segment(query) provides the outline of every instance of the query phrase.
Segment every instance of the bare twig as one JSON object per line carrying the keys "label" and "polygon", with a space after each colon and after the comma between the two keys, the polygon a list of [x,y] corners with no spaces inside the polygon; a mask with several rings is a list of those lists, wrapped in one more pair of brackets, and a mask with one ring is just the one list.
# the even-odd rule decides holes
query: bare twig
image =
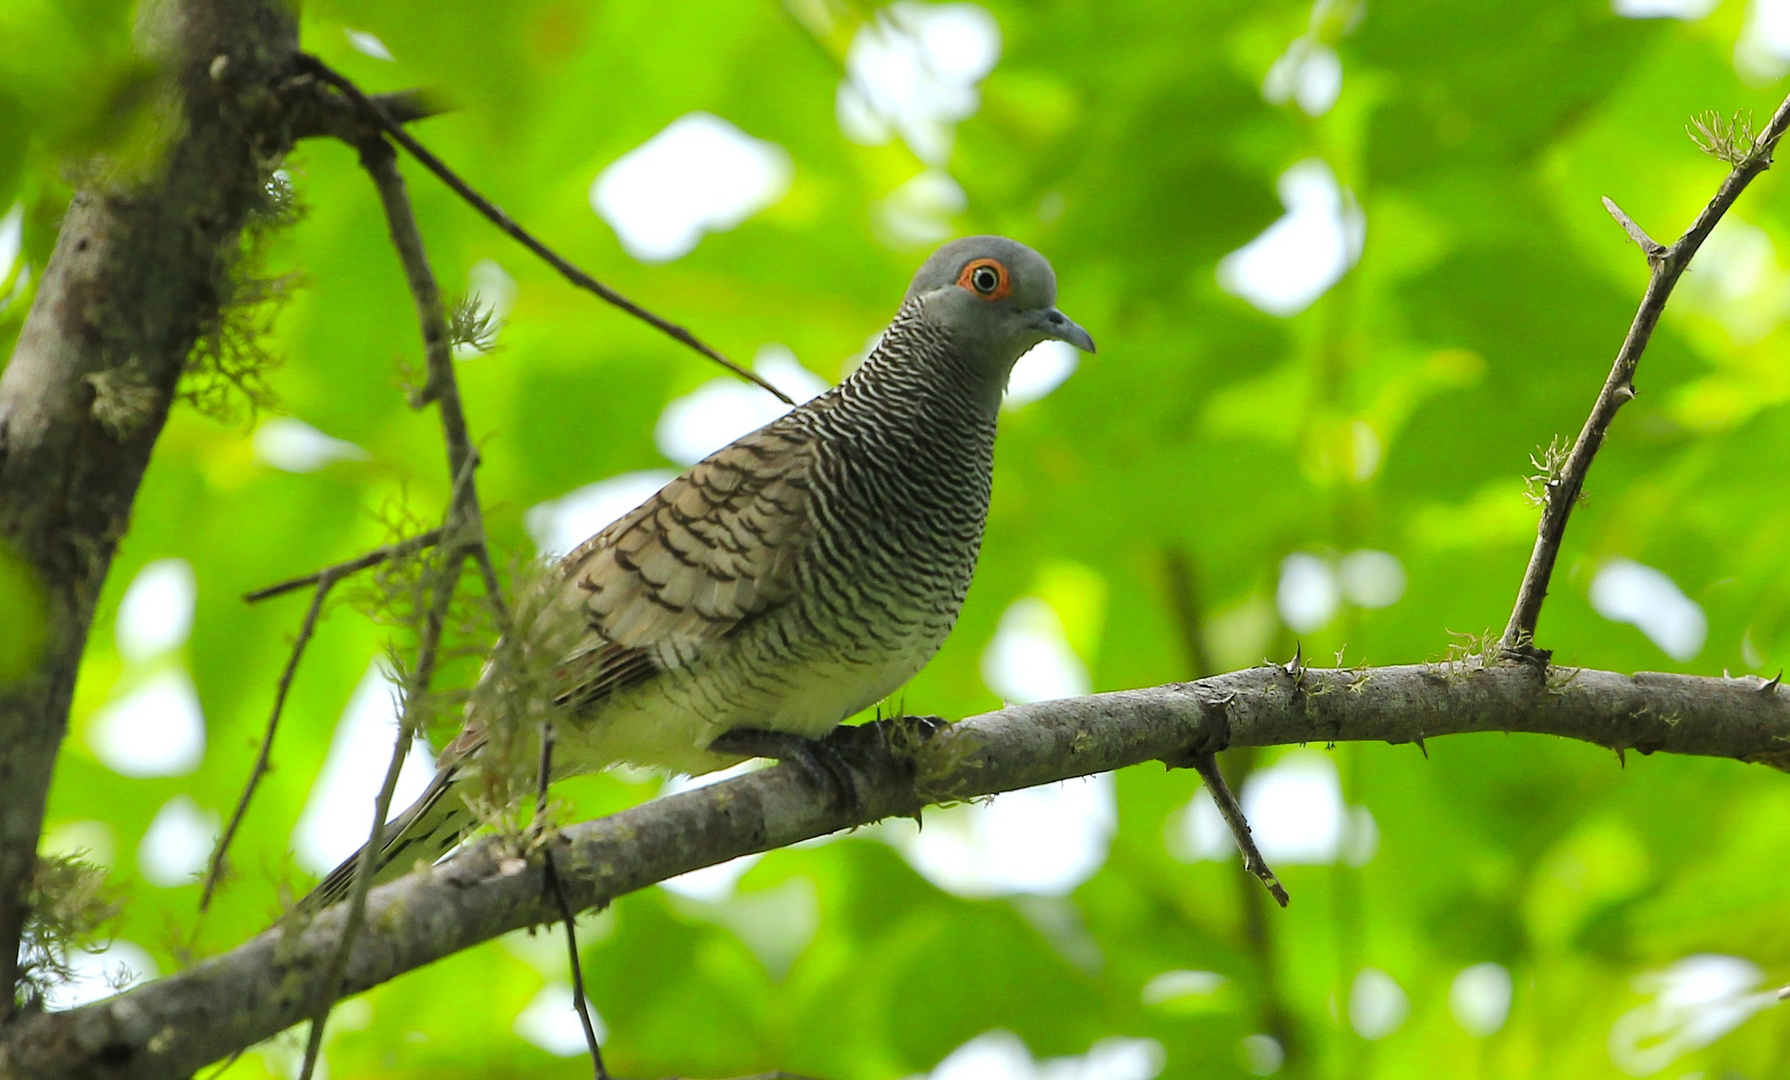
{"label": "bare twig", "polygon": [[1651,264],[1666,256],[1667,249],[1652,238],[1610,198],[1606,196],[1601,199],[1605,209],[1643,252]]}
{"label": "bare twig", "polygon": [[443,532],[439,527],[402,541],[372,550],[354,559],[340,563],[245,594],[243,598],[246,603],[255,603],[309,586],[319,585],[327,578],[335,580],[394,559],[403,558],[438,543]]}
{"label": "bare twig", "polygon": [[586,994],[575,930],[575,914],[561,885],[555,857],[550,844],[543,847],[544,865],[543,872],[545,883],[554,900],[561,920],[565,928],[575,1007],[580,1020],[592,1064],[594,1080],[612,1080],[604,1062]]}
{"label": "bare twig", "polygon": [[217,841],[203,881],[199,907],[201,912],[207,910],[214,890],[224,868],[227,852],[261,780],[269,769],[272,747],[287,696],[305,649],[313,634],[329,592],[342,575],[354,571],[331,567],[319,572],[311,602],[301,623],[288,660],[277,684],[273,705],[254,765],[230,820]]}
{"label": "bare twig", "polygon": [[1281,907],[1286,907],[1290,901],[1289,895],[1260,853],[1243,812],[1218,766],[1216,756],[1210,752],[1193,755],[1192,764],[1205,782],[1210,794],[1231,832],[1241,852],[1245,869],[1260,881]]}
{"label": "bare twig", "polygon": [[[438,288],[423,247],[421,236],[394,153],[381,136],[373,135],[361,147],[362,163],[374,180],[387,216],[391,238],[403,264],[423,335],[428,373],[424,399],[437,402],[452,478],[467,474],[477,465],[478,455],[472,444],[454,370],[451,343]],[[502,623],[509,617],[499,580],[486,543],[476,485],[468,483],[457,489],[458,536],[463,538],[480,571],[489,600]]]}
{"label": "bare twig", "polygon": [[1506,655],[1545,662],[1551,654],[1534,646],[1535,629],[1571,511],[1579,498],[1589,469],[1620,406],[1635,396],[1634,377],[1639,362],[1674,287],[1703,242],[1753,179],[1771,165],[1774,149],[1790,125],[1790,97],[1775,112],[1766,128],[1741,152],[1729,154],[1733,168],[1686,232],[1669,247],[1662,247],[1607,198],[1605,207],[1647,255],[1651,271],[1646,291],[1604,385],[1557,478],[1548,480],[1537,538],[1501,643]]}
{"label": "bare twig", "polygon": [[368,838],[358,854],[355,876],[347,902],[348,916],[336,949],[331,957],[309,1033],[299,1080],[311,1080],[320,1051],[327,1018],[336,1000],[357,937],[364,921],[367,897],[374,871],[374,861],[383,846],[385,821],[390,812],[400,771],[408,755],[423,713],[423,701],[430,692],[443,632],[464,555],[462,551],[444,551],[434,576],[431,604],[422,631],[416,666],[406,681],[403,709],[391,757],[377,797]]}
{"label": "bare twig", "polygon": [[[359,109],[351,102],[328,95],[308,95],[297,99],[305,106],[295,112],[292,128],[293,138],[332,137],[351,143],[364,128],[365,122]],[[370,100],[395,122],[405,124],[439,115],[449,109],[434,95],[420,89],[370,95]]]}
{"label": "bare twig", "polygon": [[589,1006],[576,936],[576,917],[561,885],[551,840],[545,837],[548,791],[552,776],[552,757],[554,745],[554,726],[549,716],[541,724],[540,752],[534,812],[534,831],[542,841],[541,848],[544,859],[544,878],[565,929],[575,1009],[579,1017],[592,1063],[594,1080],[611,1080],[604,1061]]}
{"label": "bare twig", "polygon": [[381,108],[380,104],[314,56],[300,55],[300,66],[347,97],[387,134],[470,205],[500,229],[542,259],[574,285],[588,291],[778,397],[789,405],[794,401],[762,377],[734,362],[683,327],[651,312],[578,268],[516,223],[500,208],[479,194]]}
{"label": "bare twig", "polygon": [[[438,287],[427,257],[408,193],[393,150],[383,137],[375,133],[359,145],[362,164],[375,184],[387,220],[390,237],[402,265],[413,301],[423,340],[428,376],[422,400],[438,402],[444,437],[447,444],[450,477],[460,476],[476,458],[455,379],[450,337]],[[464,523],[469,534],[476,534],[480,528],[475,488],[462,489],[473,517]]]}
{"label": "bare twig", "polygon": [[[1245,870],[1260,881],[1281,907],[1289,905],[1290,897],[1262,856],[1254,840],[1245,815],[1219,768],[1216,753],[1197,749],[1187,754],[1187,763],[1198,771],[1240,851]],[[1193,677],[1200,680],[1211,673],[1196,580],[1191,562],[1184,549],[1171,545],[1165,556],[1170,599]]]}
{"label": "bare twig", "polygon": [[508,624],[508,611],[488,551],[474,475],[479,460],[467,427],[454,370],[450,342],[437,286],[393,150],[381,135],[373,133],[360,143],[361,161],[378,191],[394,247],[403,266],[421,328],[429,374],[426,398],[437,403],[453,488],[441,534],[447,538],[433,584],[431,600],[418,648],[418,659],[405,688],[405,706],[394,748],[376,803],[368,840],[359,853],[348,901],[349,917],[337,952],[333,955],[309,1035],[299,1080],[310,1080],[320,1053],[325,1024],[361,922],[396,783],[422,715],[422,703],[430,692],[442,636],[464,558],[473,556],[484,576],[488,599],[502,624]]}

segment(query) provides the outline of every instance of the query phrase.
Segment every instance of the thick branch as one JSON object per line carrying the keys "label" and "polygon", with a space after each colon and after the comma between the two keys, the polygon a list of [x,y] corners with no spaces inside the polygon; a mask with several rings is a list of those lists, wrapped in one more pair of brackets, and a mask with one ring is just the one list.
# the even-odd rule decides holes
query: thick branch
{"label": "thick branch", "polygon": [[130,175],[108,175],[105,163],[93,163],[99,179],[73,199],[15,351],[0,378],[0,544],[32,569],[48,624],[43,650],[31,671],[0,691],[0,966],[0,1019],[13,1008],[17,952],[48,787],[93,609],[193,343],[227,300],[228,267],[240,249],[242,224],[261,199],[266,175],[290,144],[290,128],[276,91],[297,44],[294,16],[286,3],[170,0],[144,6],[138,39],[151,45],[171,117],[159,158]]}
{"label": "thick branch", "polygon": [[1606,197],[1605,207],[1646,255],[1652,272],[1641,303],[1594,405],[1557,476],[1547,476],[1538,535],[1502,640],[1506,652],[1545,659],[1547,654],[1534,648],[1534,633],[1571,511],[1580,497],[1590,467],[1619,408],[1635,396],[1634,378],[1639,362],[1674,287],[1705,239],[1755,177],[1771,166],[1774,149],[1790,125],[1790,97],[1784,100],[1746,154],[1736,164],[1690,227],[1672,246],[1662,247]]}
{"label": "thick branch", "polygon": [[[1192,749],[1360,740],[1400,743],[1474,731],[1531,732],[1569,737],[1616,749],[1727,757],[1790,769],[1790,692],[1761,680],[1582,671],[1551,682],[1527,665],[1422,665],[1356,670],[1257,668],[1201,681],[1016,707],[951,724],[903,761],[880,737],[886,726],[842,729],[840,736],[862,750],[862,812],[834,810],[795,771],[781,766],[658,800],[612,816],[566,829],[554,843],[561,884],[574,908],[589,908],[684,872],[895,815],[912,815],[930,803],[1002,792],[1152,761],[1179,759]],[[338,904],[305,925],[278,928],[184,972],[81,1009],[29,1018],[0,1036],[0,1076],[175,1078],[307,1018],[348,913]],[[499,839],[488,839],[453,861],[376,889],[369,895],[367,927],[350,961],[342,992],[357,992],[506,932],[557,918],[540,859],[516,859]]]}

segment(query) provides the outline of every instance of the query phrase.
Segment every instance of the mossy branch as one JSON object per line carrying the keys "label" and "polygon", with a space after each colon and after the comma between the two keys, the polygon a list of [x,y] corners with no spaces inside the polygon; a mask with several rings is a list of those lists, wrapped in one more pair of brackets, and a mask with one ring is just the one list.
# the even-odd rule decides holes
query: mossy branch
{"label": "mossy branch", "polygon": [[[1194,682],[1013,707],[951,724],[930,738],[926,754],[895,754],[883,732],[849,727],[838,731],[863,762],[861,812],[832,808],[794,769],[776,767],[651,802],[605,818],[568,827],[551,840],[560,882],[573,909],[587,909],[688,871],[894,816],[911,816],[941,797],[970,798],[1156,761],[1174,760],[1228,732],[1230,747],[1361,741],[1406,743],[1471,732],[1528,732],[1576,739],[1612,749],[1723,757],[1790,770],[1790,692],[1767,680],[1582,670],[1565,685],[1551,686],[1529,665],[1497,664],[1450,676],[1424,665],[1355,669],[1260,667]],[[55,1080],[104,1074],[171,1080],[308,1018],[319,994],[350,995],[515,929],[558,920],[540,850],[522,860],[507,839],[493,836],[445,863],[371,891],[366,926],[339,985],[322,977],[346,930],[349,912],[339,904],[299,927],[272,930],[223,955],[105,1002],[24,1020],[0,1034],[0,1072]]]}

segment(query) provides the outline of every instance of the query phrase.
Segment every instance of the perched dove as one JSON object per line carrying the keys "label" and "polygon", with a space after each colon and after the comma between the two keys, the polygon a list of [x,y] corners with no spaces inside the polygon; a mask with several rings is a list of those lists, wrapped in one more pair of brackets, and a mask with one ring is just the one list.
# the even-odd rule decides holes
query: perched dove
{"label": "perched dove", "polygon": [[[1043,256],[1007,238],[980,235],[946,244],[919,268],[893,321],[862,365],[838,386],[711,455],[565,557],[533,592],[535,614],[518,631],[530,652],[546,657],[556,734],[556,777],[627,763],[698,775],[759,755],[792,760],[825,784],[824,737],[842,720],[890,695],[932,658],[954,625],[975,569],[990,496],[993,446],[1003,390],[1016,359],[1046,338],[1094,351],[1090,334],[1055,308],[1056,276]],[[442,756],[440,772],[423,797],[389,824],[373,881],[385,881],[446,852],[476,823],[466,799],[491,753],[476,690],[467,727]],[[355,870],[350,857],[305,901],[312,908],[345,897]]]}

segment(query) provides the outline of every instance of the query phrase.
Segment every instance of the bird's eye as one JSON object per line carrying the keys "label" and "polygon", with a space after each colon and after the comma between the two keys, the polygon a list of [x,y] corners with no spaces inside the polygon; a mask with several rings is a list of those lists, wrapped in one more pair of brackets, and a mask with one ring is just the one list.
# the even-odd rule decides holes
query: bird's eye
{"label": "bird's eye", "polygon": [[1009,295],[1011,284],[1007,269],[1000,261],[989,258],[975,259],[964,267],[957,283],[985,300],[997,300]]}

